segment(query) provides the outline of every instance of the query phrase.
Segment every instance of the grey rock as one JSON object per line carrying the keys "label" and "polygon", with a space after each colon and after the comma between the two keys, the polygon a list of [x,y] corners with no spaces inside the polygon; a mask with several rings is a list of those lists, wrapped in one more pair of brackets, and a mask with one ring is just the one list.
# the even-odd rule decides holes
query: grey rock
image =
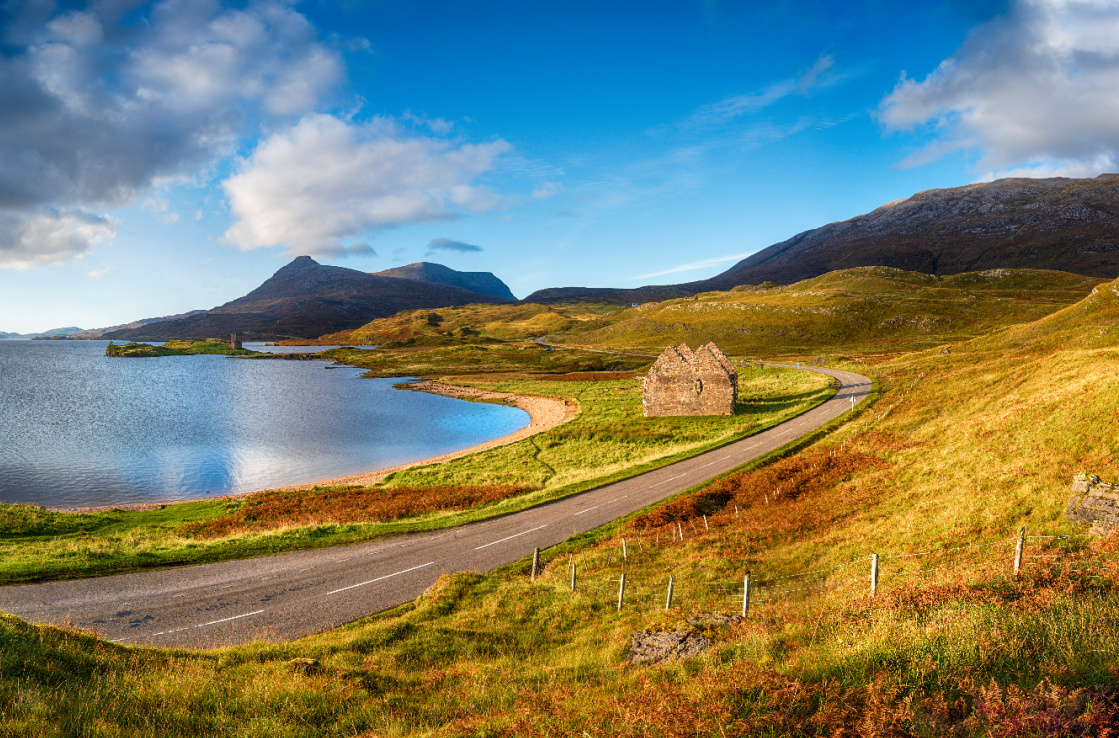
{"label": "grey rock", "polygon": [[1089,533],[1096,535],[1108,535],[1115,526],[1119,525],[1119,485],[1103,482],[1097,475],[1079,474],[1072,483],[1072,495],[1066,508],[1066,518],[1074,523],[1090,525]]}
{"label": "grey rock", "polygon": [[654,664],[694,657],[712,646],[712,641],[698,632],[690,631],[677,632],[661,631],[640,631],[631,635],[631,646],[628,661],[633,664]]}

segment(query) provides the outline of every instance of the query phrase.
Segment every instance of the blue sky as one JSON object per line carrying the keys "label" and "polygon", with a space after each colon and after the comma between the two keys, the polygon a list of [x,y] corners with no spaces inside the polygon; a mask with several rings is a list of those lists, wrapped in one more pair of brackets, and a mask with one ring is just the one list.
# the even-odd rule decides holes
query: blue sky
{"label": "blue sky", "polygon": [[297,254],[369,272],[426,259],[467,271],[493,271],[520,296],[549,286],[634,286],[705,279],[766,245],[929,188],[957,186],[1001,176],[1089,176],[1119,168],[1119,4],[1094,0],[1018,0],[1014,2],[725,2],[334,2],[220,4],[215,0],[103,0],[90,4],[8,0],[0,17],[0,330],[30,332],[66,325],[97,327],[217,305],[246,293]]}

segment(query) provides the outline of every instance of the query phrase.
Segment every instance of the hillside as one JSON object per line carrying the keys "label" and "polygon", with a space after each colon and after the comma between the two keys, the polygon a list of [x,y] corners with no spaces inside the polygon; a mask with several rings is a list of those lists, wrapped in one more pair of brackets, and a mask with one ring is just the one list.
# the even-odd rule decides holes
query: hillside
{"label": "hillside", "polygon": [[391,315],[402,310],[442,307],[475,303],[499,303],[505,300],[449,285],[374,275],[340,267],[322,265],[304,255],[292,261],[247,295],[200,314],[104,333],[103,338],[133,341],[210,338],[240,332],[248,339],[298,338],[313,339],[324,334],[358,327],[373,319]]}
{"label": "hillside", "polygon": [[475,292],[503,299],[515,300],[516,298],[505,283],[490,272],[462,272],[448,268],[444,265],[426,262],[418,262],[404,266],[376,272],[375,276],[393,277],[455,286]]}
{"label": "hillside", "polygon": [[839,271],[783,287],[739,287],[730,291],[702,293],[694,297],[644,305],[613,312],[596,321],[580,323],[553,340],[560,343],[657,351],[686,341],[693,346],[713,340],[729,353],[802,355],[833,352],[865,352],[914,350],[971,338],[1005,326],[1032,321],[1083,298],[1103,280],[1064,273],[1033,270],[993,270],[942,277],[884,267],[865,267]]}
{"label": "hillside", "polygon": [[377,319],[357,329],[323,336],[316,342],[323,345],[350,345],[429,346],[478,341],[527,339],[567,331],[583,323],[596,320],[617,308],[612,306],[519,304],[513,305],[482,305],[477,304],[434,310],[405,311],[389,317]]}
{"label": "hillside", "polygon": [[872,212],[804,232],[756,253],[713,278],[696,282],[625,290],[582,288],[545,289],[528,296],[525,301],[538,302],[586,300],[625,303],[664,299],[674,291],[684,295],[769,282],[788,284],[838,270],[866,266],[884,266],[936,275],[947,275],[1000,268],[1056,270],[1109,279],[1119,276],[1119,178],[1105,174],[1095,179],[1006,179],[955,188],[928,190],[880,207]]}

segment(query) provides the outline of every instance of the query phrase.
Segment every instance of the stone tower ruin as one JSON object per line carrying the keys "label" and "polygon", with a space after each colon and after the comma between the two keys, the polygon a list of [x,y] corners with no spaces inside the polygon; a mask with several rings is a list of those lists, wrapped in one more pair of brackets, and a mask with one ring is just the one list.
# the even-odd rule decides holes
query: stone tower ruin
{"label": "stone tower ruin", "polygon": [[228,343],[229,348],[233,350],[241,350],[243,347],[242,340],[240,334],[235,332],[230,335]]}
{"label": "stone tower ruin", "polygon": [[734,415],[737,394],[737,372],[731,362],[714,343],[708,343],[694,352],[685,344],[668,348],[658,358],[643,381],[643,409],[645,417],[720,415]]}

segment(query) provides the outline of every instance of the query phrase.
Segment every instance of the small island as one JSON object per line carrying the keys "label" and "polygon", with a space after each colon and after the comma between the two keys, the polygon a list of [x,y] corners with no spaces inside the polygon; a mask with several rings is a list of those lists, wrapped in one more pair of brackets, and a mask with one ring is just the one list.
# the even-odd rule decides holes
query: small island
{"label": "small island", "polygon": [[160,346],[134,342],[115,346],[111,341],[106,348],[105,356],[111,357],[140,358],[185,355],[210,354],[234,356],[258,356],[262,353],[240,347],[240,341],[235,342],[218,339],[206,339],[204,340],[171,340]]}

